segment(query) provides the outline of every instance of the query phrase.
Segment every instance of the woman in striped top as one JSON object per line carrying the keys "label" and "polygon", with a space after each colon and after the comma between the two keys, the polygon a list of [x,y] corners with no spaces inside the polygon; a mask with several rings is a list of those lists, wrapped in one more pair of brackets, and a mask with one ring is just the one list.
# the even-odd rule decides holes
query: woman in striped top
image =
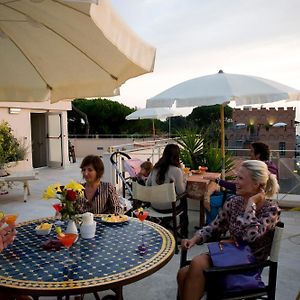
{"label": "woman in striped top", "polygon": [[124,212],[120,204],[116,190],[114,186],[110,183],[101,181],[101,178],[104,172],[104,166],[102,160],[98,156],[92,155],[87,155],[83,160],[80,167],[82,172],[83,177],[86,182],[84,185],[85,189],[84,193],[84,197],[80,201],[80,209],[81,213],[87,212],[91,212],[95,214],[99,214],[106,213],[111,214],[120,213]]}

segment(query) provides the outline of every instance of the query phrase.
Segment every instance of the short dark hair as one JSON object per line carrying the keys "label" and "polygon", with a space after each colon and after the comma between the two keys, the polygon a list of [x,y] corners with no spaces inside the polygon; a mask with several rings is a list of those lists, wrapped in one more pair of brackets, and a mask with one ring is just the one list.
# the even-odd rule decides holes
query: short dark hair
{"label": "short dark hair", "polygon": [[149,173],[150,173],[153,167],[153,165],[150,161],[147,161],[143,162],[140,166],[141,170],[143,168],[145,170]]}
{"label": "short dark hair", "polygon": [[253,142],[252,144],[251,142],[252,149],[253,147],[254,153],[255,155],[259,155],[259,160],[264,161],[268,161],[270,157],[270,150],[268,145],[264,143],[260,142]]}
{"label": "short dark hair", "polygon": [[81,170],[85,167],[89,165],[92,165],[96,172],[97,179],[99,179],[103,176],[104,172],[104,165],[100,157],[95,155],[87,155],[82,161],[80,166]]}

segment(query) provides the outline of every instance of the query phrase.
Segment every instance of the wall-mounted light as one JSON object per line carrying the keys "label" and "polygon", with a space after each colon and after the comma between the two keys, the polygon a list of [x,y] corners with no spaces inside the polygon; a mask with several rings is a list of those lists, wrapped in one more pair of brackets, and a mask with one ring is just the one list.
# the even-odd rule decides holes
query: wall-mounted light
{"label": "wall-mounted light", "polygon": [[9,113],[12,114],[19,114],[21,111],[21,109],[19,108],[9,108]]}

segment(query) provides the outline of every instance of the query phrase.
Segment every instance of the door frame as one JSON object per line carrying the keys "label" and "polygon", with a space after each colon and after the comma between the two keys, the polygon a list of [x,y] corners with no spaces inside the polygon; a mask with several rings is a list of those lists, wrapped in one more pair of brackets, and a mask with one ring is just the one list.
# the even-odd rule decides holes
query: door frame
{"label": "door frame", "polygon": [[[64,155],[63,130],[63,119],[62,112],[46,112],[46,133],[47,153],[47,163],[48,167],[57,168],[63,168],[64,166]],[[60,161],[50,161],[50,139],[60,139],[60,143],[61,159]],[[61,133],[57,136],[49,136],[49,118],[47,118],[51,115],[55,115],[59,116],[60,132]]]}

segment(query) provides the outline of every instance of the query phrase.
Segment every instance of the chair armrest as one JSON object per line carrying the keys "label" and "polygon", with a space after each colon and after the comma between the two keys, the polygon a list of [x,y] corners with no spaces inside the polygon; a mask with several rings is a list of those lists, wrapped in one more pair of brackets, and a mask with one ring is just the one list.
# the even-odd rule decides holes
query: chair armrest
{"label": "chair armrest", "polygon": [[231,273],[240,273],[244,271],[248,271],[253,270],[260,268],[264,268],[265,267],[270,266],[271,262],[269,260],[265,261],[256,263],[239,265],[224,267],[213,267],[204,270],[204,274],[207,276],[216,276],[225,275]]}

